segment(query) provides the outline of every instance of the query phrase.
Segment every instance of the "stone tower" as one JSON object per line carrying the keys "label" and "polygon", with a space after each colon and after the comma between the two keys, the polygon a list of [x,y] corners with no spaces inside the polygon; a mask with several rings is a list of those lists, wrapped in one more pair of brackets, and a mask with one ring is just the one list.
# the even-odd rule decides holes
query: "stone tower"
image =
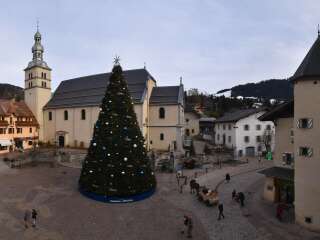
{"label": "stone tower", "polygon": [[32,61],[29,62],[28,66],[24,69],[25,73],[25,84],[24,95],[25,101],[28,106],[35,116],[40,126],[39,135],[39,140],[43,142],[43,116],[43,108],[50,99],[51,95],[51,70],[43,59],[44,48],[41,43],[41,35],[37,27],[37,31],[34,36],[34,44],[32,48],[32,52],[33,56]]}

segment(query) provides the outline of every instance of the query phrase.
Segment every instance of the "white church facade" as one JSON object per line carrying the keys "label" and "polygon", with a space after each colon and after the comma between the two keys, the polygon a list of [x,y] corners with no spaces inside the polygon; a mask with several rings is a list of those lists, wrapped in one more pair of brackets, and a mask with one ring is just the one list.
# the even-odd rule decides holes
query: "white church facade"
{"label": "white church facade", "polygon": [[[41,35],[38,30],[34,36],[35,43],[32,48],[33,58],[29,63],[25,70],[25,88],[24,93],[25,101],[27,105],[33,113],[39,124],[39,140],[46,143],[59,145],[61,147],[88,147],[92,136],[94,125],[98,117],[100,104],[108,84],[110,73],[105,73],[71,79],[62,81],[53,94],[51,91],[51,69],[43,59],[44,48],[41,43]],[[156,81],[146,69],[143,68],[124,71],[124,75],[127,82],[130,93],[134,101],[134,107],[141,130],[146,142],[147,149],[161,150],[165,151],[170,150],[182,151],[182,147],[184,128],[184,90],[182,84],[175,86],[158,87]]]}

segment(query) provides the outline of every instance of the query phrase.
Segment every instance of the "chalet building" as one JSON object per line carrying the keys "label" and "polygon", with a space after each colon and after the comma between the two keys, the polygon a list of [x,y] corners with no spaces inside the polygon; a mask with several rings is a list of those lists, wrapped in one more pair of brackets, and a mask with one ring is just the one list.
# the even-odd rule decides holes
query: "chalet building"
{"label": "chalet building", "polygon": [[193,106],[191,105],[186,105],[185,110],[184,116],[185,118],[185,136],[188,137],[192,137],[198,135],[199,135],[200,130],[199,127],[199,121],[202,116],[202,115],[199,111],[195,110]]}
{"label": "chalet building", "polygon": [[[98,118],[99,110],[99,106],[104,96],[109,79],[111,73],[104,73],[76,78],[62,81],[52,96],[51,90],[51,69],[43,58],[44,49],[41,43],[41,35],[38,30],[34,37],[34,44],[32,48],[33,58],[29,63],[25,71],[25,101],[38,121],[40,128],[39,136],[40,140],[47,143],[59,145],[61,147],[88,147],[91,139],[95,122]],[[148,150],[152,149],[165,151],[170,150],[183,151],[182,145],[182,141],[184,133],[184,92],[182,83],[176,86],[157,86],[157,82],[146,69],[136,69],[132,70],[124,71],[124,76],[127,82],[129,90],[134,102],[134,108],[141,131],[146,141],[146,145]]]}
{"label": "chalet building", "polygon": [[38,138],[38,128],[39,126],[37,121],[33,114],[25,103],[26,102],[21,101],[17,102],[13,100],[5,100],[1,99],[0,102],[0,153],[6,153],[13,150],[18,149],[26,149],[30,148],[37,142]]}
{"label": "chalet building", "polygon": [[276,125],[276,140],[275,167],[265,170],[263,173],[267,176],[266,183],[265,197],[271,200],[281,200],[274,191],[280,191],[276,189],[281,187],[283,180],[294,182],[294,197],[293,201],[295,210],[295,218],[298,223],[310,229],[320,231],[320,187],[319,185],[320,177],[319,173],[320,169],[320,148],[319,144],[320,134],[320,115],[319,111],[320,101],[320,35],[315,42],[305,57],[295,73],[290,79],[293,85],[294,91],[294,102],[287,103],[266,114],[260,119],[265,120],[273,120]]}
{"label": "chalet building", "polygon": [[227,113],[223,116],[215,120],[215,130],[214,128],[215,136],[215,143],[234,150],[234,157],[239,158],[246,156],[256,156],[260,153],[267,150],[263,140],[267,137],[271,150],[273,149],[273,145],[274,125],[272,121],[267,122],[261,121],[258,118],[266,111],[259,109],[243,109]]}

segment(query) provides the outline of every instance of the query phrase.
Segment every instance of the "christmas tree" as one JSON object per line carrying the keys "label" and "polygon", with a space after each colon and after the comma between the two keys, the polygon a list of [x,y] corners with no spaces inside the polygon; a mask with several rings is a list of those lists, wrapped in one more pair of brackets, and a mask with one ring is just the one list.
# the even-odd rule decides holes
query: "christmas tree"
{"label": "christmas tree", "polygon": [[151,169],[145,146],[143,137],[139,127],[134,109],[133,101],[128,90],[127,84],[123,74],[122,69],[119,63],[119,58],[115,58],[115,62],[106,92],[101,104],[99,116],[94,128],[93,137],[90,144],[87,155],[84,161],[79,182],[80,191],[86,195],[101,200],[109,201],[111,199],[129,199],[133,196],[151,194],[155,191],[156,183],[154,173]]}

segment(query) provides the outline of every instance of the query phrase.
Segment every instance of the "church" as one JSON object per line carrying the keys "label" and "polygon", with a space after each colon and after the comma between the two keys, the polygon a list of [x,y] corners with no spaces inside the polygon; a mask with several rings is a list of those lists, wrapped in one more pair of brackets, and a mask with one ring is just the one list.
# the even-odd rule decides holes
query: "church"
{"label": "church", "polygon": [[[34,44],[32,48],[33,58],[25,69],[25,85],[24,94],[25,102],[34,115],[39,125],[39,141],[62,147],[77,147],[86,148],[89,146],[93,131],[94,125],[98,117],[100,104],[108,84],[110,73],[104,73],[70,79],[62,81],[53,94],[51,91],[51,72],[52,70],[44,60],[44,48],[41,42],[41,35],[38,29],[34,36]],[[134,101],[134,108],[141,131],[145,139],[147,150],[174,151],[183,151],[184,119],[184,91],[182,83],[175,86],[157,86],[156,79],[144,68],[124,71],[124,75],[127,82],[130,93]]]}

